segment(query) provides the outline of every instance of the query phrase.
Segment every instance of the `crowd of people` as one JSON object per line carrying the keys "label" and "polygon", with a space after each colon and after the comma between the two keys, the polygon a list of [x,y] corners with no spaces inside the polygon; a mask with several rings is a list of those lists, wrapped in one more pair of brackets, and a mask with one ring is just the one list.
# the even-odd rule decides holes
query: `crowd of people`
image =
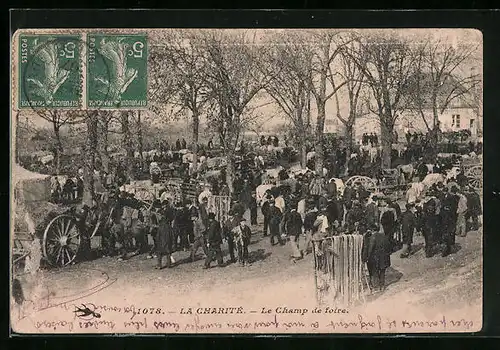
{"label": "crowd of people", "polygon": [[[384,288],[383,272],[390,264],[390,254],[400,250],[400,258],[410,258],[414,252],[413,245],[414,235],[418,232],[423,235],[425,243],[425,257],[431,257],[439,252],[444,256],[452,254],[455,243],[455,236],[464,236],[468,230],[478,230],[481,211],[480,196],[473,188],[465,183],[450,182],[446,184],[440,182],[428,188],[425,194],[416,199],[407,199],[405,204],[394,196],[368,192],[361,184],[348,185],[340,192],[334,182],[327,182],[318,174],[311,172],[295,174],[284,169],[280,172],[278,183],[266,191],[263,202],[257,204],[256,193],[256,183],[241,175],[242,187],[231,199],[231,209],[226,220],[220,223],[208,207],[208,198],[213,194],[210,184],[199,197],[178,202],[168,196],[161,196],[146,210],[143,203],[132,195],[112,187],[107,206],[114,208],[110,229],[102,232],[104,255],[118,255],[120,260],[126,260],[134,255],[143,253],[157,258],[156,268],[174,267],[174,260],[172,254],[177,251],[190,252],[190,261],[194,261],[200,248],[205,256],[205,269],[216,261],[218,266],[225,266],[229,263],[237,262],[242,266],[249,264],[249,247],[252,235],[260,234],[269,239],[269,246],[289,244],[291,262],[297,262],[312,251],[313,241],[320,245],[323,238],[341,234],[359,234],[365,237],[363,257],[375,287]],[[258,216],[259,205],[262,219],[262,231],[258,232]],[[148,246],[147,235],[153,238],[153,247]],[[227,256],[223,255],[222,244],[227,244]]]}
{"label": "crowd of people", "polygon": [[[482,210],[480,196],[468,183],[462,173],[446,183],[439,182],[427,188],[418,195],[401,198],[394,194],[371,193],[359,183],[349,184],[340,189],[335,181],[327,181],[332,176],[339,176],[340,170],[347,162],[349,176],[359,174],[359,160],[352,157],[346,162],[345,150],[338,148],[332,153],[337,161],[326,160],[327,174],[313,172],[314,163],[308,165],[309,169],[299,173],[286,166],[282,167],[272,186],[266,190],[262,201],[256,199],[259,185],[270,183],[264,162],[254,159],[237,163],[232,189],[228,187],[224,168],[206,183],[203,196],[180,199],[169,196],[166,188],[149,208],[133,195],[120,190],[120,186],[127,181],[123,164],[112,173],[94,170],[94,179],[100,192],[107,192],[106,200],[99,204],[104,211],[112,213],[110,223],[102,227],[102,251],[105,256],[116,256],[123,261],[139,253],[157,259],[156,268],[175,267],[176,263],[173,256],[176,251],[189,252],[189,261],[195,261],[200,248],[205,256],[204,268],[209,268],[215,261],[219,267],[238,262],[242,266],[250,264],[250,242],[253,235],[268,237],[270,247],[289,244],[291,262],[296,262],[313,252],[313,245],[320,247],[324,238],[342,234],[358,234],[364,236],[363,261],[367,263],[372,287],[383,289],[385,269],[390,265],[390,254],[400,250],[400,258],[409,258],[414,254],[413,239],[416,232],[423,235],[425,243],[425,256],[429,258],[438,253],[445,257],[454,251],[455,236],[463,236],[470,230],[478,230]],[[53,179],[53,200],[83,196],[83,174],[79,171],[76,180],[68,178],[62,187],[57,178]],[[229,197],[231,202],[227,217],[220,221],[208,205],[208,198],[213,195]],[[428,172],[424,163],[415,167],[413,183],[422,181]],[[260,139],[261,146],[279,147],[279,140],[275,135]],[[375,134],[365,134],[361,143],[378,144]],[[177,150],[186,148],[185,140],[177,140],[173,147]],[[187,172],[183,180],[188,182],[200,174]],[[206,163],[205,155],[202,151],[200,164]],[[148,245],[148,234],[152,238],[153,246]],[[211,149],[210,140],[205,149]],[[227,251],[221,248],[227,244]]]}

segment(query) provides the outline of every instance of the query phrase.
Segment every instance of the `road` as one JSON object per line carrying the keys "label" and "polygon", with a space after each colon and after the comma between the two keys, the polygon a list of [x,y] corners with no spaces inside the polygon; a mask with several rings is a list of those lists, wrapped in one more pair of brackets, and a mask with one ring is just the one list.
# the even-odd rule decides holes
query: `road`
{"label": "road", "polygon": [[[251,266],[241,267],[236,264],[204,270],[202,252],[198,253],[199,259],[193,263],[186,261],[190,252],[175,252],[174,257],[177,262],[173,269],[154,270],[156,259],[147,259],[145,254],[121,262],[114,258],[102,258],[78,263],[68,267],[43,271],[33,280],[25,282],[27,299],[35,299],[34,295],[43,295],[50,295],[50,306],[61,305],[37,312],[19,321],[20,329],[33,330],[34,319],[60,317],[61,313],[72,314],[67,306],[84,302],[99,305],[134,305],[140,307],[162,307],[163,313],[178,314],[182,309],[205,307],[224,307],[241,306],[258,308],[267,307],[274,309],[278,306],[313,308],[316,304],[312,254],[295,263],[290,261],[290,246],[271,246],[268,237],[263,237],[260,225],[254,229],[250,251]],[[422,237],[418,235],[414,238],[416,251],[409,259],[401,259],[398,252],[391,255],[392,266],[387,271],[387,289],[382,293],[367,295],[365,302],[351,307],[350,313],[378,314],[382,311],[394,315],[408,314],[428,318],[438,317],[443,314],[452,315],[474,314],[479,320],[482,304],[482,230],[469,232],[467,237],[457,237],[457,252],[443,259],[439,254],[431,258],[425,258]],[[225,259],[228,260],[227,247],[223,246]],[[63,327],[53,331],[66,331]]]}

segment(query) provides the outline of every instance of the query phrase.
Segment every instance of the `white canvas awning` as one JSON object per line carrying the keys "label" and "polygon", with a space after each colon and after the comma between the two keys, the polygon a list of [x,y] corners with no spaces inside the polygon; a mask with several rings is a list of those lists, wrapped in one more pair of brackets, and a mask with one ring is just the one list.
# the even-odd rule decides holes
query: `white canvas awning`
{"label": "white canvas awning", "polygon": [[13,164],[11,171],[12,183],[14,186],[15,196],[16,200],[25,202],[46,201],[50,199],[50,176],[29,171],[17,164]]}

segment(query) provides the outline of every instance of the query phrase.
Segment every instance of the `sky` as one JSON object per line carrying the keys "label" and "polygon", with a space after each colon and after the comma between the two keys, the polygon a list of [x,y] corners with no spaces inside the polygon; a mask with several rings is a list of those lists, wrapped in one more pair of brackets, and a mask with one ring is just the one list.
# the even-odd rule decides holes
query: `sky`
{"label": "sky", "polygon": [[[475,61],[465,65],[462,74],[468,74],[473,66],[477,74],[482,72],[482,35],[480,31],[473,29],[379,29],[375,30],[371,29],[341,29],[348,31],[355,31],[362,34],[377,32],[383,34],[399,35],[405,38],[411,38],[411,42],[416,42],[421,39],[430,36],[436,39],[457,44],[461,42],[474,43],[478,43],[480,47]],[[258,109],[259,114],[263,115],[261,122],[259,125],[263,129],[284,123],[285,120],[279,108],[271,103],[272,101],[270,97],[264,97],[256,101],[251,101],[253,106],[257,105],[264,106]],[[287,32],[287,29],[240,29],[251,35],[255,35],[256,42],[259,43],[269,36],[279,32]],[[29,118],[35,126],[44,127],[49,127],[48,123],[38,116],[33,111],[23,110],[20,116]],[[335,99],[331,98],[327,103],[326,108],[327,123],[335,124],[336,118],[336,110]],[[339,93],[339,101],[341,114],[345,114],[347,110],[347,99],[345,90],[341,89]],[[301,29],[301,33],[317,31],[314,29]],[[315,115],[315,104],[312,102],[311,107],[312,115]],[[156,33],[164,33],[170,30],[155,29]],[[227,29],[227,31],[239,31],[234,29]],[[154,36],[151,31],[149,30],[150,36]]]}

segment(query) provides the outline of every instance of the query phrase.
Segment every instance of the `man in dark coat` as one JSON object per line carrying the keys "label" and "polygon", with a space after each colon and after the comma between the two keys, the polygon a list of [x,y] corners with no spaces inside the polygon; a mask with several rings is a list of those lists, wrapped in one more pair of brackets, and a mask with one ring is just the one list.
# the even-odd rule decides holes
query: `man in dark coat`
{"label": "man in dark coat", "polygon": [[223,258],[221,248],[222,241],[221,228],[219,223],[215,219],[215,213],[209,213],[209,222],[207,230],[208,254],[204,265],[204,269],[209,269],[212,261],[217,260],[218,266],[221,267],[223,266]]}
{"label": "man in dark coat", "polygon": [[187,147],[187,143],[185,139],[183,138],[181,142],[181,149],[186,149]]}
{"label": "man in dark coat", "polygon": [[298,245],[300,234],[302,234],[302,229],[303,223],[301,215],[297,212],[296,207],[292,207],[292,208],[288,214],[286,220],[286,231],[290,239],[291,248],[292,252],[291,257],[294,262],[298,259],[302,259],[302,253],[299,249],[299,245]]}
{"label": "man in dark coat", "polygon": [[257,224],[257,206],[256,193],[257,192],[253,191],[252,192],[249,204],[250,212],[251,224],[252,226],[256,226]]}
{"label": "man in dark coat", "polygon": [[432,197],[423,203],[422,218],[422,233],[424,237],[425,245],[425,249],[426,257],[430,258],[433,254],[433,248],[436,242],[438,244],[438,218],[437,211],[439,206],[438,201],[435,197]]}
{"label": "man in dark coat", "polygon": [[186,206],[179,202],[176,209],[175,221],[176,237],[179,237],[180,243],[179,249],[186,251],[189,247],[188,234],[189,229],[192,229],[192,223],[190,215],[189,210]]}
{"label": "man in dark coat", "polygon": [[285,245],[281,238],[280,231],[280,224],[282,220],[282,213],[280,209],[275,206],[274,201],[271,200],[269,208],[269,222],[270,238],[270,242],[273,247],[275,244],[275,238],[277,238],[279,245]]}
{"label": "man in dark coat", "polygon": [[444,257],[450,254],[455,243],[455,236],[457,217],[458,217],[457,212],[459,198],[457,194],[458,190],[457,186],[452,186],[451,190],[446,193],[442,203],[441,214],[442,222],[443,238],[446,246],[442,254],[443,258]]}
{"label": "man in dark coat", "polygon": [[175,145],[176,145],[175,147],[177,151],[181,149],[181,143],[179,139],[177,139]]}
{"label": "man in dark coat", "polygon": [[481,201],[479,194],[472,188],[473,187],[468,184],[466,193],[467,201],[467,211],[465,215],[465,218],[467,222],[472,218],[472,224],[470,228],[473,230],[479,230],[479,219],[478,219],[482,212]]}
{"label": "man in dark coat", "polygon": [[236,244],[234,238],[233,231],[239,224],[239,218],[235,216],[232,210],[228,213],[228,217],[223,227],[223,238],[227,241],[228,245],[228,249],[230,257],[230,261],[233,263],[236,262],[235,255]]}
{"label": "man in dark coat", "polygon": [[365,234],[362,251],[362,261],[367,263],[371,286],[374,290],[378,289],[382,292],[385,288],[385,272],[387,268],[391,266],[390,256],[391,252],[390,243],[387,236],[382,232],[373,227]]}
{"label": "man in dark coat", "polygon": [[372,201],[365,206],[365,220],[367,227],[379,226],[378,225],[380,215],[378,205],[378,199],[376,195],[372,196]]}
{"label": "man in dark coat", "polygon": [[396,227],[396,213],[394,209],[389,207],[385,198],[380,198],[379,203],[381,215],[380,220],[380,225],[382,226],[384,234],[386,235],[390,243],[391,249],[395,249],[395,242],[394,235]]}
{"label": "man in dark coat", "polygon": [[156,269],[163,269],[162,263],[163,257],[166,256],[167,260],[166,267],[169,268],[171,267],[171,255],[173,251],[173,241],[174,237],[173,232],[172,222],[175,216],[175,212],[173,206],[167,201],[165,201],[159,216],[158,228],[157,233],[157,245],[156,249],[157,257],[157,264]]}
{"label": "man in dark coat", "polygon": [[343,220],[343,209],[340,203],[336,198],[332,196],[328,202],[327,207],[326,205],[327,216],[329,223],[333,223],[334,221],[338,221],[340,224]]}
{"label": "man in dark coat", "polygon": [[251,237],[251,232],[250,228],[246,224],[246,219],[241,217],[239,225],[234,228],[232,232],[234,236],[234,240],[236,244],[238,253],[238,259],[240,266],[244,266],[248,264],[248,260],[249,256],[248,247],[250,243]]}
{"label": "man in dark coat", "polygon": [[303,224],[305,233],[306,233],[306,240],[304,248],[304,253],[305,255],[309,254],[309,249],[311,245],[315,235],[314,224],[319,214],[319,212],[315,206],[310,202],[309,206],[309,210],[306,212]]}
{"label": "man in dark coat", "polygon": [[261,207],[261,211],[264,218],[263,229],[263,236],[267,236],[268,234],[269,220],[270,218],[269,213],[270,201],[272,200],[272,196],[271,196],[269,191],[266,191],[266,195],[265,200],[262,204]]}
{"label": "man in dark coat", "polygon": [[354,198],[354,190],[351,186],[350,184],[346,184],[343,194],[343,198],[346,209],[350,209],[352,205],[352,201]]}
{"label": "man in dark coat", "polygon": [[387,200],[389,208],[390,208],[394,209],[395,213],[395,243],[400,249],[401,247],[402,242],[401,231],[401,217],[402,213],[400,205],[395,201],[390,198],[387,198]]}
{"label": "man in dark coat", "polygon": [[411,253],[411,246],[413,242],[413,237],[415,229],[417,225],[417,218],[415,214],[416,209],[414,205],[409,202],[406,206],[406,211],[402,214],[401,221],[401,226],[403,242],[403,250],[399,257],[403,258],[407,258]]}

